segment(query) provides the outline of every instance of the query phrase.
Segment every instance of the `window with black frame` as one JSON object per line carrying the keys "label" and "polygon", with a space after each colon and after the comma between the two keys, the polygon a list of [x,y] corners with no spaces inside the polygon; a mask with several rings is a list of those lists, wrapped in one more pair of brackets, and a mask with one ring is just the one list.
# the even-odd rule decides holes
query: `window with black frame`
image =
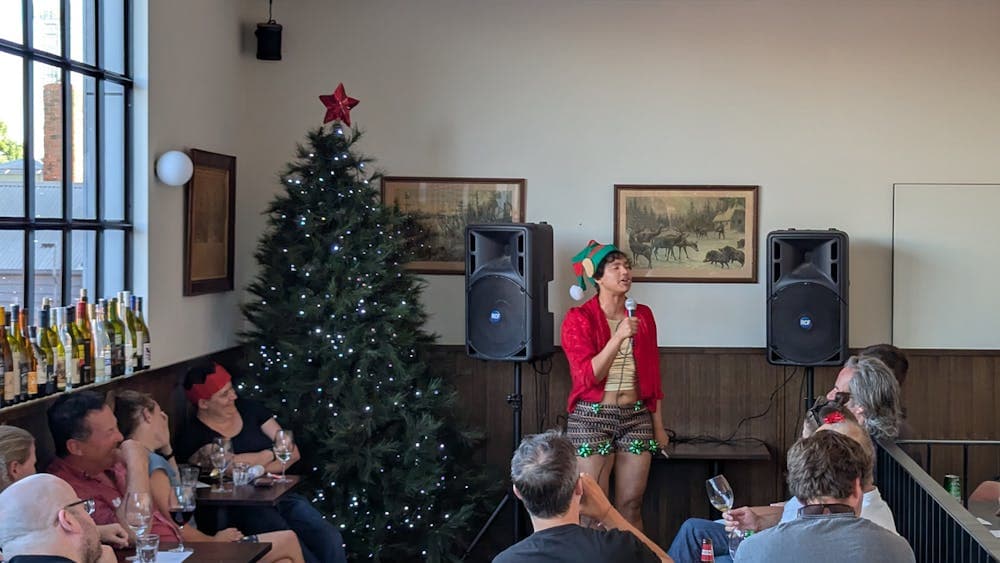
{"label": "window with black frame", "polygon": [[47,297],[55,305],[71,305],[84,287],[94,300],[131,287],[131,107],[131,0],[0,0],[0,165],[0,306],[17,303],[33,316]]}

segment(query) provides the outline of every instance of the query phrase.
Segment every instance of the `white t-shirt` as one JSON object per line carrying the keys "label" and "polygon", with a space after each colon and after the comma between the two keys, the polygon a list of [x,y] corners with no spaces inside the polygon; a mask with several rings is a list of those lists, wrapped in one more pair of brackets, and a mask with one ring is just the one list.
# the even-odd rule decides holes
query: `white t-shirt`
{"label": "white t-shirt", "polygon": [[[890,508],[881,496],[876,487],[871,491],[864,493],[860,516],[898,535],[895,525],[894,518]],[[797,518],[799,509],[803,506],[796,497],[791,497],[784,505],[780,523],[788,522]]]}

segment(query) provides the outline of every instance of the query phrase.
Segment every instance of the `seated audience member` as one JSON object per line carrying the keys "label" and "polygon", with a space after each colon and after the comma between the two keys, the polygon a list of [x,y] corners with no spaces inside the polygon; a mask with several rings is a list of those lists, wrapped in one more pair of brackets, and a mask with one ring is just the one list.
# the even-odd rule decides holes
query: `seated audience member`
{"label": "seated audience member", "polygon": [[802,505],[795,520],[782,523],[744,540],[735,554],[735,562],[742,563],[789,561],[808,561],[812,563],[839,563],[843,561],[877,561],[907,563],[916,561],[912,549],[902,537],[860,516],[864,475],[874,462],[858,441],[833,431],[820,430],[810,437],[801,439],[789,450],[787,463],[789,488]]}
{"label": "seated audience member", "polygon": [[[902,419],[901,402],[899,386],[893,373],[881,360],[871,356],[851,356],[836,378],[834,387],[827,393],[827,399],[831,401],[837,400],[839,395],[847,398],[846,404],[858,421],[869,433],[873,439],[886,439],[893,440],[897,439]],[[803,427],[803,436],[808,436],[813,430],[807,417]]]}
{"label": "seated audience member", "polygon": [[[213,440],[220,437],[231,440],[235,461],[264,466],[268,472],[281,472],[281,466],[272,450],[274,437],[281,428],[274,414],[258,403],[237,397],[228,372],[219,364],[206,364],[192,368],[185,376],[184,386],[187,397],[197,409],[196,417],[178,438],[177,451],[178,459],[209,468],[208,452]],[[238,511],[230,517],[245,534],[257,534],[281,530],[293,530],[298,537],[305,561],[329,563],[347,562],[341,535],[312,505],[303,495],[292,493],[283,496],[275,508],[262,508],[252,511]],[[289,465],[301,458],[296,446]]]}
{"label": "seated audience member", "polygon": [[[32,435],[25,430],[14,426],[0,425],[0,492],[14,482],[36,473],[36,454],[35,441]],[[128,536],[123,527],[116,523],[98,526],[102,542],[122,548],[128,544]]]}
{"label": "seated audience member", "polygon": [[[52,435],[57,458],[49,464],[47,471],[69,483],[80,497],[94,499],[93,521],[103,525],[126,522],[124,511],[127,494],[133,492],[149,493],[148,452],[144,446],[133,440],[123,440],[113,413],[99,394],[92,391],[76,391],[59,396],[47,410],[48,425]],[[175,526],[165,515],[154,510],[151,528],[152,533],[163,535],[171,534]]]}
{"label": "seated audience member", "polygon": [[[170,442],[170,433],[167,415],[148,394],[126,390],[117,393],[111,392],[106,401],[114,411],[120,429],[125,438],[133,440],[143,445],[148,451],[150,491],[154,506],[161,513],[169,513],[171,506],[177,506],[174,487],[179,485],[179,477]],[[298,540],[293,532],[287,530],[260,534],[259,541],[271,543],[272,548],[262,561],[290,561],[296,563],[304,561]],[[239,541],[243,536],[242,532],[234,528],[223,530],[213,536],[205,535],[193,525],[186,525],[181,531],[184,542],[213,541]],[[165,540],[173,542],[177,531],[171,529]]]}
{"label": "seated audience member", "polygon": [[8,563],[43,563],[47,562],[112,563],[117,560],[110,547],[101,545],[98,530],[88,511],[89,501],[80,499],[69,485],[57,477],[45,474],[26,476],[0,492],[0,547]]}
{"label": "seated audience member", "polygon": [[[632,525],[613,507],[596,481],[588,475],[579,473],[575,448],[566,437],[554,430],[523,439],[511,462],[511,476],[515,495],[522,500],[531,518],[534,531],[532,535],[504,551],[494,559],[494,563],[567,562],[591,561],[616,562],[672,561],[660,548]],[[580,516],[587,516],[600,522],[607,530],[581,527]]]}
{"label": "seated audience member", "polygon": [[904,385],[908,372],[909,363],[905,353],[894,345],[884,343],[869,346],[859,351],[857,355],[860,357],[872,357],[880,360],[891,370],[900,388]]}
{"label": "seated audience member", "polygon": [[[781,523],[791,521],[797,517],[801,503],[793,496],[789,501],[768,506],[742,507],[733,509],[724,514],[724,524],[708,520],[691,518],[684,522],[668,551],[669,555],[679,562],[700,561],[701,540],[707,537],[712,540],[717,563],[722,563],[733,560],[729,553],[727,533],[733,528],[759,532]],[[858,441],[869,455],[872,462],[863,476],[863,498],[860,516],[896,533],[895,523],[891,510],[874,485],[874,446],[866,431],[859,425],[851,412],[844,406],[837,403],[830,403],[818,412],[824,424],[819,428],[836,431]]]}

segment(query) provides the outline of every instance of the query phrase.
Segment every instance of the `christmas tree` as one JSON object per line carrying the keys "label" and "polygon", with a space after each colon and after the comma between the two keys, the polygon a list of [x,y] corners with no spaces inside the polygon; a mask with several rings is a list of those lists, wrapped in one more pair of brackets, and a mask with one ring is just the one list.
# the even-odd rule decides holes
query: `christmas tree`
{"label": "christmas tree", "polygon": [[261,238],[256,255],[261,271],[248,289],[254,298],[243,309],[252,328],[243,334],[248,351],[247,380],[241,387],[276,411],[283,426],[294,429],[303,460],[299,464],[315,487],[314,502],[344,534],[349,554],[358,559],[378,561],[454,560],[471,530],[482,521],[477,518],[491,492],[471,460],[476,434],[462,429],[454,414],[455,393],[448,383],[430,372],[424,358],[433,338],[422,329],[426,315],[419,301],[420,281],[401,267],[410,252],[405,235],[406,216],[380,203],[374,186],[380,175],[370,171],[372,162],[354,149],[362,134],[356,127],[345,132],[355,100],[347,97],[341,84],[332,96],[320,96],[328,108],[326,125],[310,132],[281,177],[284,189],[267,208],[269,229]]}

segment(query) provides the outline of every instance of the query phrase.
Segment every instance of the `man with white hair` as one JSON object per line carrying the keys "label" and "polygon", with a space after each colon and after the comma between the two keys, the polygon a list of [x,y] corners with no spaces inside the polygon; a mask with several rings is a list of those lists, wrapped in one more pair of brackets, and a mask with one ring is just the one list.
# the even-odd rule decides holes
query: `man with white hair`
{"label": "man with white hair", "polygon": [[40,563],[53,562],[96,563],[115,562],[116,558],[110,547],[101,545],[98,529],[89,512],[93,509],[93,500],[80,500],[71,486],[60,478],[47,474],[37,474],[19,480],[0,493],[0,548],[7,563]]}

